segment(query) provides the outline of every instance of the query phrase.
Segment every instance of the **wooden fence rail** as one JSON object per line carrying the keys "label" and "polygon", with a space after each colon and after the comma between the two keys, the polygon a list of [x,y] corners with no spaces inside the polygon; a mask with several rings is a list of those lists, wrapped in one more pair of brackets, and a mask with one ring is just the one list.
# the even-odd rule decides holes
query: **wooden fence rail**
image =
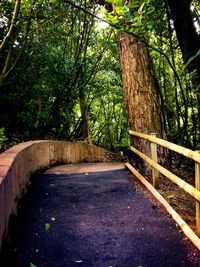
{"label": "wooden fence rail", "polygon": [[[125,164],[128,169],[148,188],[151,192],[164,206],[189,239],[191,240],[196,247],[200,250],[200,240],[198,235],[200,235],[200,155],[199,153],[159,138],[153,133],[149,135],[140,133],[130,130],[129,129],[129,134],[133,136],[147,140],[151,143],[151,158],[150,158],[135,148],[131,146],[130,148],[132,152],[136,154],[140,157],[152,167],[153,186],[132,166],[128,163]],[[166,177],[185,191],[193,197],[196,201],[196,235],[188,225],[159,193],[155,188],[159,187],[158,186],[159,180],[159,173],[163,174]],[[176,152],[189,158],[195,161],[195,187],[194,187],[157,163],[157,145],[161,146]]]}

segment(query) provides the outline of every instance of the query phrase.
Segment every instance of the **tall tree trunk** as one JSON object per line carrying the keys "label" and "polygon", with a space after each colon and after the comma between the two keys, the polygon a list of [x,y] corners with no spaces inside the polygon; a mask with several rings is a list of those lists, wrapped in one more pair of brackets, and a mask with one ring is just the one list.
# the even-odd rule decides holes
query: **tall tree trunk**
{"label": "tall tree trunk", "polygon": [[195,56],[199,52],[200,48],[200,37],[197,32],[195,28],[193,19],[192,14],[190,8],[191,0],[167,0],[168,5],[170,9],[170,13],[172,18],[173,19],[177,37],[183,57],[184,62],[187,63],[188,61],[191,57],[195,57],[188,66],[188,71],[192,71],[196,69],[199,77],[198,78],[198,83],[200,80],[200,55],[196,57]]}
{"label": "tall tree trunk", "polygon": [[[191,0],[164,0],[168,3],[167,9],[169,6],[171,18],[173,19],[177,37],[182,54],[183,59],[185,64],[187,64],[187,70],[190,72],[196,71],[196,75],[192,75],[192,81],[193,87],[197,93],[197,100],[198,114],[200,114],[199,98],[200,92],[200,53],[199,55],[200,49],[200,35],[198,34],[194,24],[192,13],[190,9]],[[198,115],[198,124],[199,138],[198,142],[200,142],[200,118]]]}
{"label": "tall tree trunk", "polygon": [[[130,129],[143,133],[157,133],[157,136],[162,137],[162,127],[160,109],[158,98],[157,89],[158,84],[154,74],[153,67],[148,50],[145,44],[141,43],[134,37],[126,33],[122,32],[118,32],[117,36],[120,53],[120,60],[122,72],[122,80],[125,93],[126,104],[128,116],[128,120]],[[149,155],[149,144],[144,140],[133,137],[133,142],[134,146],[145,154]]]}

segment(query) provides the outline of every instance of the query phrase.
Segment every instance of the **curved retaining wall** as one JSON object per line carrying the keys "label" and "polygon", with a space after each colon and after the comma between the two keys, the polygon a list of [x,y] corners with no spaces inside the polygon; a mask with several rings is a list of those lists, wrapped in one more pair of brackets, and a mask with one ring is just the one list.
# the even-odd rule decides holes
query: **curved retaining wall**
{"label": "curved retaining wall", "polygon": [[35,172],[42,169],[48,168],[52,166],[67,163],[96,162],[101,162],[106,161],[106,151],[101,148],[83,143],[58,141],[49,141],[46,140],[42,141],[31,141],[19,144],[0,154],[0,249],[2,244],[2,240],[7,231],[10,215],[17,213],[17,209],[18,201],[22,196],[30,179],[30,176]]}

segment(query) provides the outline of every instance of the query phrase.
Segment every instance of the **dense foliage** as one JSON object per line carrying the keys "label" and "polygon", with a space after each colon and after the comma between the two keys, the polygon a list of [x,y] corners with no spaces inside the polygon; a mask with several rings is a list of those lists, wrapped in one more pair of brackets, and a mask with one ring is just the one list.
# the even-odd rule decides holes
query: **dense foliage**
{"label": "dense foliage", "polygon": [[[112,149],[116,148],[127,135],[126,131],[127,127],[124,108],[123,93],[120,76],[120,69],[117,48],[113,30],[108,28],[103,29],[94,18],[79,10],[63,2],[57,1],[23,1],[21,7],[21,12],[19,16],[20,27],[17,27],[13,42],[11,61],[14,62],[20,52],[20,57],[13,71],[3,79],[1,87],[0,110],[1,115],[0,122],[0,127],[5,127],[6,136],[13,140],[25,140],[38,138],[81,139],[82,116],[80,108],[80,101],[85,100],[87,110],[91,136],[93,143]],[[4,12],[8,9],[6,0],[2,4]],[[2,19],[2,29],[8,26]],[[1,55],[6,58],[7,49]],[[12,11],[12,6],[10,2],[10,14]]]}
{"label": "dense foliage", "polygon": [[[200,99],[199,74],[193,63],[200,57],[200,50],[194,55],[190,55],[189,60],[183,55],[174,22],[174,17],[168,1],[130,0],[125,3],[121,0],[93,1],[82,1],[74,2],[62,0],[2,0],[0,4],[0,119],[1,136],[0,142],[6,141],[6,136],[9,142],[39,138],[74,139],[83,140],[83,130],[84,120],[87,120],[91,141],[95,144],[114,150],[119,147],[128,145],[126,112],[125,111],[118,51],[115,35],[116,30],[125,31],[135,36],[149,47],[155,68],[157,80],[159,84],[159,99],[162,109],[162,122],[167,138],[172,141],[199,150],[200,132]],[[191,1],[190,10],[197,36],[200,34],[199,23],[200,7],[198,1]],[[107,27],[96,18],[101,13],[112,27]],[[111,10],[109,6],[115,6],[115,10]]]}

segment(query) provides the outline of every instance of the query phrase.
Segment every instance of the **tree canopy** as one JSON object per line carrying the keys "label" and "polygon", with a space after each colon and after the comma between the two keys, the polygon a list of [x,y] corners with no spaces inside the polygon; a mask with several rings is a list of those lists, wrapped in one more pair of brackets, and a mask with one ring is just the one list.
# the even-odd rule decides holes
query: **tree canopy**
{"label": "tree canopy", "polygon": [[157,87],[158,101],[161,107],[162,125],[165,136],[172,141],[199,150],[200,132],[200,40],[200,6],[198,1],[179,0],[177,6],[170,0],[157,1],[139,0],[74,1],[68,0],[2,0],[0,4],[0,130],[0,142],[18,142],[32,139],[45,138],[82,140],[103,146],[113,151],[129,145],[127,115],[122,84],[118,45],[116,35],[119,30],[131,35],[139,41],[147,46],[153,62]]}

